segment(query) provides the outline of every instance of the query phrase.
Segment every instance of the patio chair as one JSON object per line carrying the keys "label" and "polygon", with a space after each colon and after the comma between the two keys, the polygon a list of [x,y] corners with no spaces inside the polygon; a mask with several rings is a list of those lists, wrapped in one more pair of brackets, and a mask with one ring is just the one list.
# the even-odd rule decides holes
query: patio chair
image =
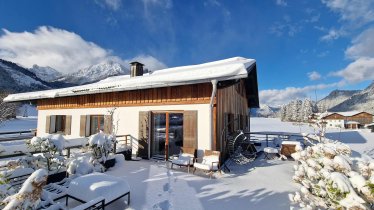
{"label": "patio chair", "polygon": [[[201,158],[197,158],[195,159],[195,163],[193,164],[194,168],[193,173],[198,169],[208,172],[211,179],[212,174],[216,171],[220,171],[220,153],[219,151],[205,150],[204,152],[204,156]],[[199,160],[201,160],[201,162],[196,162]]]}
{"label": "patio chair", "polygon": [[171,169],[173,169],[173,165],[177,165],[180,167],[184,166],[187,167],[188,173],[189,173],[190,166],[193,166],[194,162],[196,148],[186,147],[182,147],[181,149],[181,153],[171,161]]}
{"label": "patio chair", "polygon": [[270,160],[270,159],[274,159],[276,156],[277,158],[277,156],[279,152],[277,148],[271,147],[265,147],[263,150],[264,154],[264,158]]}

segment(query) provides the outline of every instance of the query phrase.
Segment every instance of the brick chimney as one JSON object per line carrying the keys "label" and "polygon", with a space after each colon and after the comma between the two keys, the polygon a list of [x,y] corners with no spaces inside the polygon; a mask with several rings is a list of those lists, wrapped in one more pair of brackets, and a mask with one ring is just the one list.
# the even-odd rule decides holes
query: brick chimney
{"label": "brick chimney", "polygon": [[143,66],[145,65],[139,62],[134,61],[134,62],[129,63],[131,64],[130,71],[130,76],[133,77],[139,76],[143,76],[144,71],[143,70]]}

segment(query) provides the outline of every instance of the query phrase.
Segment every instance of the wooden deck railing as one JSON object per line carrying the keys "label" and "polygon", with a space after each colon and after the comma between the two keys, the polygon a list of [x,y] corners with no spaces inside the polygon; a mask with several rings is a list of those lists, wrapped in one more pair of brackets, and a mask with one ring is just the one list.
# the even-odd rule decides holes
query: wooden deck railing
{"label": "wooden deck railing", "polygon": [[[4,135],[18,134],[29,133],[33,134],[32,132],[33,130],[29,131],[22,131],[8,132],[4,132],[0,133],[0,142],[9,142],[17,140],[23,140],[32,138],[35,135],[23,135],[21,139],[21,137],[16,138],[4,137]],[[132,136],[130,135],[117,135],[116,138],[117,142],[115,144],[114,142],[113,153],[117,153],[117,146],[118,142],[122,142],[120,143],[131,147],[132,143]],[[41,151],[15,151],[14,154],[2,155],[0,153],[0,159],[22,156],[29,154],[41,153]],[[72,148],[73,149],[78,149],[89,145],[87,144],[84,145],[80,144],[78,145],[74,145],[66,147],[64,149],[65,156],[70,157]]]}
{"label": "wooden deck railing", "polygon": [[0,132],[0,142],[4,142],[17,140],[21,140],[31,138],[36,135],[36,129],[31,129],[29,130],[16,131],[4,132]]}

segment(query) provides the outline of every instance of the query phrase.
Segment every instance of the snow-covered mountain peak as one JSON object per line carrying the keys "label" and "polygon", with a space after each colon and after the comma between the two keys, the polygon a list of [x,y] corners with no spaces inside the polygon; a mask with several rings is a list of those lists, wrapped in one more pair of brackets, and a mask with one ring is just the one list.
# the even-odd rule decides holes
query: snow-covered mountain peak
{"label": "snow-covered mountain peak", "polygon": [[50,82],[55,80],[61,77],[62,75],[62,74],[53,68],[48,66],[44,67],[34,64],[32,68],[30,68],[28,69],[41,79],[45,81]]}
{"label": "snow-covered mountain peak", "polygon": [[83,68],[74,73],[69,74],[58,80],[59,82],[63,82],[73,84],[78,84],[78,85],[90,83],[102,80],[108,77],[122,75],[126,75],[130,73],[130,72],[127,68],[120,64],[116,62],[112,61],[108,61],[101,63],[90,66],[86,68]]}

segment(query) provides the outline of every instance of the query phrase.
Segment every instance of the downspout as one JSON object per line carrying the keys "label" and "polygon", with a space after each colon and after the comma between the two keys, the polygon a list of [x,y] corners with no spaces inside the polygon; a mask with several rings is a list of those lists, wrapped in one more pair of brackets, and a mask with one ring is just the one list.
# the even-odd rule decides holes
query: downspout
{"label": "downspout", "polygon": [[217,89],[217,80],[213,80],[211,81],[212,85],[212,93],[210,101],[209,112],[209,120],[210,118],[209,128],[210,140],[208,146],[208,147],[211,151],[213,148],[212,149],[214,137],[215,134],[214,133],[213,119],[214,121],[213,115],[214,99],[216,95]]}

